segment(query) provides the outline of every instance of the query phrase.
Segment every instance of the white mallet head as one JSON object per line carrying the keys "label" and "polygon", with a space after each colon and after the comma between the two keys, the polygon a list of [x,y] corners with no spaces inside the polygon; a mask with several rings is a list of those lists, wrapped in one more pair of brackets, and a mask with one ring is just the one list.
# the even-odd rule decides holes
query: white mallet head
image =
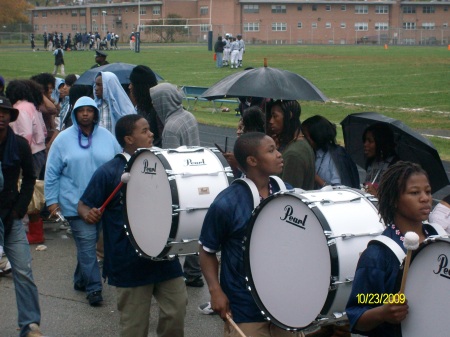
{"label": "white mallet head", "polygon": [[126,172],[122,174],[121,178],[121,182],[125,183],[125,184],[129,182],[131,176],[129,172]]}
{"label": "white mallet head", "polygon": [[404,239],[403,246],[404,244],[405,249],[410,250],[416,250],[419,246],[419,236],[417,233],[410,231],[405,234]]}

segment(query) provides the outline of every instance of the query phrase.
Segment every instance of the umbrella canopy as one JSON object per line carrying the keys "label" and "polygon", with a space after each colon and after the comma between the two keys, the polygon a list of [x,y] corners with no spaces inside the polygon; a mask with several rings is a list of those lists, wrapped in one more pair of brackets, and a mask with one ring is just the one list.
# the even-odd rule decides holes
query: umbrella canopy
{"label": "umbrella canopy", "polygon": [[304,100],[327,101],[328,99],[320,90],[309,81],[303,77],[295,73],[270,67],[261,67],[242,71],[226,77],[215,84],[205,91],[201,97],[212,100],[227,97],[258,97],[271,98],[275,100]]}
{"label": "umbrella canopy", "polygon": [[365,161],[362,137],[365,129],[372,124],[381,122],[387,124],[393,132],[396,145],[396,150],[400,160],[409,161],[419,164],[428,174],[433,193],[449,184],[449,180],[444,168],[438,152],[432,143],[427,139],[398,120],[373,112],[363,112],[349,115],[341,122],[344,137],[345,147],[347,151],[353,159],[359,166],[364,167]]}
{"label": "umbrella canopy", "polygon": [[[95,81],[95,77],[98,72],[106,72],[106,71],[114,73],[118,77],[120,84],[129,84],[130,82],[129,77],[131,72],[136,65],[117,62],[119,63],[112,63],[102,66],[90,69],[84,72],[77,80],[74,84],[85,85],[93,85]],[[154,72],[158,82],[165,80],[162,77],[155,72]]]}

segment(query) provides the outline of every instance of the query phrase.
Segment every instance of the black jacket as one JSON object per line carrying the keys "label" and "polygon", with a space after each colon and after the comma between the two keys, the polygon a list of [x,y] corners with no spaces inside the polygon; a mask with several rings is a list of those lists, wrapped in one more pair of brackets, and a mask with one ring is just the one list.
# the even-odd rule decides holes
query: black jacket
{"label": "black jacket", "polygon": [[[8,126],[8,134],[6,140],[0,146],[0,160],[2,164],[1,168],[4,176],[4,189],[0,193],[0,215],[5,228],[5,236],[9,233],[14,219],[12,212],[14,210],[19,219],[23,217],[26,213],[33,194],[36,178],[33,167],[33,162],[31,150],[28,143],[24,138],[13,133],[12,129]],[[8,152],[7,148],[11,154],[11,149],[19,156],[9,165],[6,164],[5,152]],[[19,177],[22,170],[22,181],[19,192],[18,184]],[[14,146],[10,145],[16,140]]]}

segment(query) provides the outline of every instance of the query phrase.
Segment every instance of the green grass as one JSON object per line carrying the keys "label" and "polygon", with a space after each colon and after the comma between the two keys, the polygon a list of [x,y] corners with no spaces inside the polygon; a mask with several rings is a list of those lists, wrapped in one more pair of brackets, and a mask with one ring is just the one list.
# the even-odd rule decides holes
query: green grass
{"label": "green grass", "polygon": [[[332,100],[326,103],[310,102],[302,102],[302,119],[317,114],[323,115],[333,122],[338,123],[350,113],[365,111],[375,111],[403,121],[414,129],[437,129],[450,131],[450,51],[443,47],[400,47],[390,46],[387,50],[380,46],[258,46],[248,45],[244,60],[244,66],[261,67],[264,59],[268,59],[269,66],[284,69],[298,73],[310,80]],[[108,52],[108,62],[122,62],[147,65],[164,77],[166,81],[179,85],[210,86],[224,77],[237,71],[230,69],[216,69],[212,52],[207,51],[206,46],[166,45],[144,45],[140,53],[131,52],[124,46],[122,50]],[[29,49],[5,47],[0,45],[1,55],[0,73],[8,79],[28,77],[35,73],[53,70],[53,55],[48,52],[38,52],[32,53]],[[198,104],[194,113],[200,122],[231,127],[235,127],[237,121],[233,113],[211,114],[211,104]],[[65,52],[66,73],[82,73],[94,64],[94,52]],[[437,138],[432,138],[443,159],[450,160],[450,141]],[[235,106],[229,105],[232,112]]]}

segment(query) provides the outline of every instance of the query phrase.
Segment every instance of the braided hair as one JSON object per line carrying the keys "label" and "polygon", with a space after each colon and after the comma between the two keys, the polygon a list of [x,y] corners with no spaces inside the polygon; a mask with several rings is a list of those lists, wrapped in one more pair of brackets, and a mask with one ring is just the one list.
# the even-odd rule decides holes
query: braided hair
{"label": "braided hair", "polygon": [[379,202],[378,207],[380,216],[386,225],[393,223],[397,207],[397,203],[402,193],[405,191],[407,182],[410,177],[415,174],[423,174],[428,178],[427,173],[422,169],[420,165],[410,162],[400,161],[390,166],[383,174],[378,189],[378,198]]}
{"label": "braided hair", "polygon": [[266,123],[270,122],[271,115],[270,111],[273,106],[279,106],[283,113],[283,130],[279,137],[279,142],[280,150],[284,150],[284,148],[300,134],[301,130],[301,121],[300,123],[301,107],[297,100],[276,100],[278,101],[271,102],[268,107],[266,117],[267,118]]}

